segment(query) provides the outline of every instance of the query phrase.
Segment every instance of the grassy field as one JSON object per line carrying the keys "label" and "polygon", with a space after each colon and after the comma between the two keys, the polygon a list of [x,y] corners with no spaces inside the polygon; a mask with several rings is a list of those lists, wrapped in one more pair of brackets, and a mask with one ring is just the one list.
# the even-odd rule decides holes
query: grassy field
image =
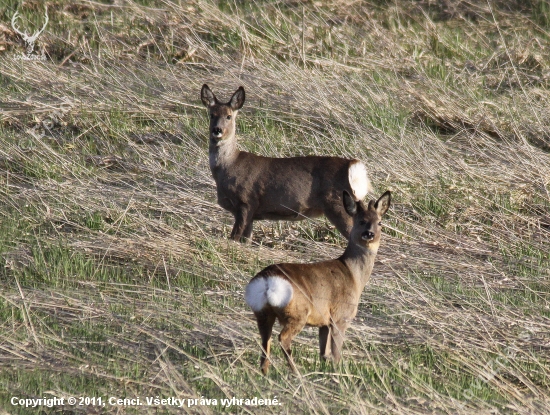
{"label": "grassy field", "polygon": [[[11,398],[70,397],[165,398],[218,400],[183,408],[188,413],[521,414],[550,414],[550,6],[545,0],[515,1],[264,1],[48,0],[49,24],[36,43],[35,54],[45,53],[46,61],[22,61],[23,45],[9,23],[19,1],[0,0],[0,414],[40,413],[11,403]],[[243,299],[245,283],[261,268],[277,261],[307,262],[339,256],[347,243],[327,221],[256,222],[253,245],[243,245],[228,240],[233,218],[216,204],[215,185],[208,168],[207,115],[198,94],[205,82],[224,100],[240,85],[246,87],[247,101],[237,120],[241,149],[271,156],[318,154],[360,158],[366,163],[377,195],[391,188],[394,198],[374,271],[344,345],[343,364],[335,367],[318,359],[317,329],[305,329],[295,342],[295,360],[301,375],[291,375],[275,339],[274,366],[267,378],[259,372],[260,344],[255,322]],[[43,406],[44,413],[181,413],[176,406]],[[28,0],[20,8],[19,28],[32,32],[45,21],[42,1]],[[277,398],[280,405],[226,407],[220,399]]]}

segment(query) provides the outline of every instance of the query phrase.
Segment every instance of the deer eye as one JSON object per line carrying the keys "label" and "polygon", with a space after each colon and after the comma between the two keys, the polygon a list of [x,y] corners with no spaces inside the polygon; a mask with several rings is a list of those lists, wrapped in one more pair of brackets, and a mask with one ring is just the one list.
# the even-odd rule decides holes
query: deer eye
{"label": "deer eye", "polygon": [[231,115],[228,115],[227,118],[228,120],[231,119]]}
{"label": "deer eye", "polygon": [[382,226],[382,222],[379,222],[378,225],[381,226]]}

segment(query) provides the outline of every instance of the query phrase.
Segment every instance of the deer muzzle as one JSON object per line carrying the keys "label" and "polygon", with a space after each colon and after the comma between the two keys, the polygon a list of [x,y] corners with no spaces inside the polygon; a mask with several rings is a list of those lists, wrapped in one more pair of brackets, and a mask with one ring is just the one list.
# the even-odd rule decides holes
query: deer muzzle
{"label": "deer muzzle", "polygon": [[218,139],[222,137],[223,131],[220,127],[215,127],[211,129],[211,134],[213,138],[217,138]]}

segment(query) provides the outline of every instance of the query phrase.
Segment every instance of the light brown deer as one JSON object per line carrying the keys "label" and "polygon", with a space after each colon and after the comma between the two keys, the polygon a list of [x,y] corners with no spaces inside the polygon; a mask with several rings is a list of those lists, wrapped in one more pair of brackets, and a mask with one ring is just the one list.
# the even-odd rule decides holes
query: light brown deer
{"label": "light brown deer", "polygon": [[390,206],[391,194],[388,190],[376,202],[371,200],[367,206],[362,201],[356,202],[348,192],[344,190],[343,205],[348,214],[353,217],[353,225],[347,248],[341,257],[333,260],[309,264],[278,264],[269,266],[256,275],[246,287],[245,300],[254,312],[260,333],[263,350],[260,365],[262,372],[267,374],[270,363],[269,359],[272,329],[276,318],[283,327],[279,336],[280,343],[291,369],[296,373],[296,368],[291,356],[291,341],[306,325],[319,327],[320,356],[325,359],[332,359],[336,364],[340,360],[345,331],[356,314],[361,294],[370,277],[380,242],[382,225],[381,219]]}
{"label": "light brown deer", "polygon": [[312,156],[284,158],[273,158],[261,156],[238,150],[236,135],[236,115],[245,102],[245,90],[240,86],[227,103],[220,102],[206,84],[201,89],[201,100],[208,109],[210,117],[209,138],[209,161],[211,170],[217,186],[217,195],[219,205],[233,214],[235,221],[231,234],[231,239],[250,241],[254,220],[299,220],[325,215],[345,237],[349,237],[352,224],[352,220],[342,206],[341,195],[344,190],[353,195],[355,200],[362,200],[369,191],[370,185],[365,166],[361,161],[334,157]]}

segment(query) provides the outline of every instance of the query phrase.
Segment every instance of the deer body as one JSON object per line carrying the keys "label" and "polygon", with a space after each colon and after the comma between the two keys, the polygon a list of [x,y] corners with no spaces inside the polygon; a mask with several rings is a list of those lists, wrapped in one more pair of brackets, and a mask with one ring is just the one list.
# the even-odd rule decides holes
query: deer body
{"label": "deer body", "polygon": [[325,215],[345,237],[349,236],[352,224],[351,218],[345,211],[341,202],[341,195],[344,190],[353,195],[356,200],[360,200],[366,196],[370,185],[364,164],[358,160],[352,160],[335,157],[309,156],[304,157],[274,158],[261,156],[238,150],[235,133],[235,116],[244,103],[244,88],[239,88],[228,103],[222,105],[206,85],[204,85],[201,94],[203,102],[209,109],[210,119],[209,159],[211,171],[217,186],[218,204],[235,216],[235,222],[231,235],[232,239],[250,238],[252,233],[252,221],[261,219],[276,220],[298,220]]}
{"label": "deer body", "polygon": [[319,327],[320,353],[322,358],[331,359],[337,363],[340,359],[344,333],[356,315],[361,294],[371,275],[380,240],[381,230],[380,220],[389,207],[391,196],[388,191],[376,202],[371,202],[367,207],[361,202],[355,202],[348,192],[344,192],[344,203],[346,211],[353,217],[353,225],[348,245],[342,256],[337,259],[310,264],[279,264],[269,266],[256,275],[247,286],[245,297],[246,301],[255,314],[262,341],[263,352],[260,367],[265,374],[268,370],[272,328],[276,319],[283,326],[279,338],[282,347],[291,369],[296,370],[291,357],[290,345],[293,337],[301,331],[305,325]]}

